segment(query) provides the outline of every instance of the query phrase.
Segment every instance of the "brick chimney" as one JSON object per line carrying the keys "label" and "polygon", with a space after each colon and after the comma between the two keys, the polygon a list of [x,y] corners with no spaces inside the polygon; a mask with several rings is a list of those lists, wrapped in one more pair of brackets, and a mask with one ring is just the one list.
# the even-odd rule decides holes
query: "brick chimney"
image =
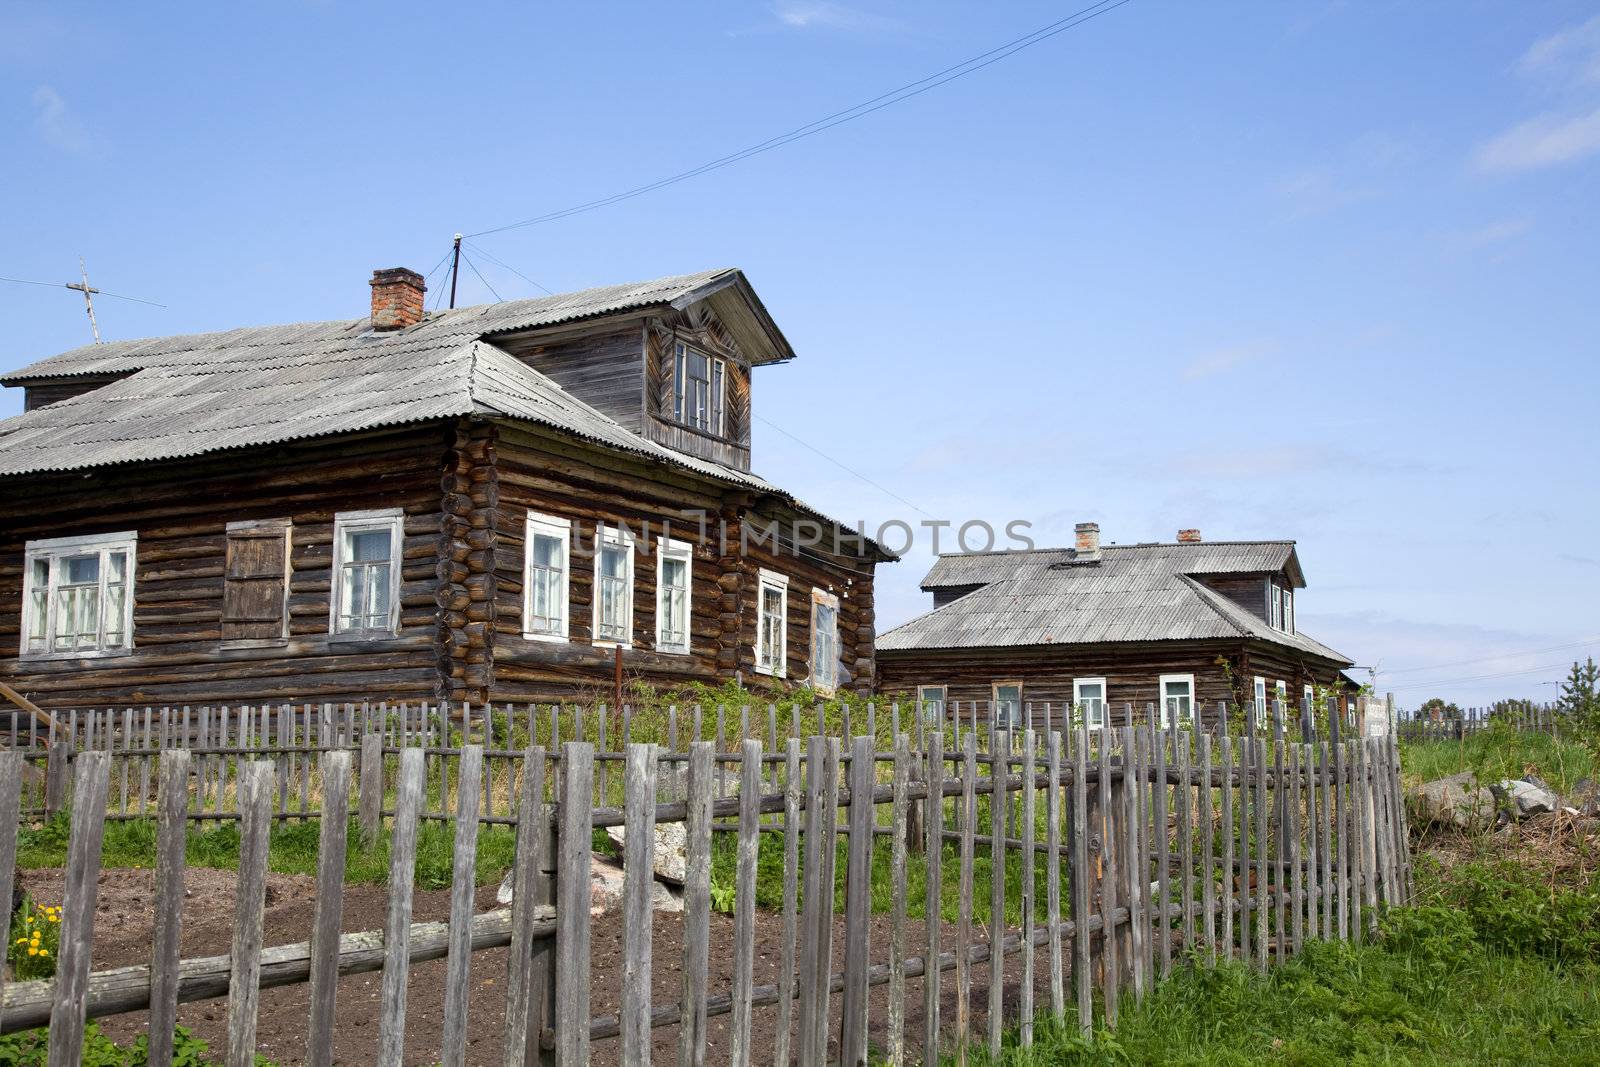
{"label": "brick chimney", "polygon": [[371,282],[371,317],[373,329],[379,331],[400,330],[416,324],[423,319],[426,287],[423,277],[410,269],[398,267],[375,270]]}
{"label": "brick chimney", "polygon": [[1202,540],[1201,531],[1197,529],[1180,529],[1177,534],[1177,541],[1180,543],[1201,543]]}
{"label": "brick chimney", "polygon": [[1075,524],[1075,558],[1080,561],[1098,560],[1100,556],[1100,541],[1098,524],[1093,522]]}

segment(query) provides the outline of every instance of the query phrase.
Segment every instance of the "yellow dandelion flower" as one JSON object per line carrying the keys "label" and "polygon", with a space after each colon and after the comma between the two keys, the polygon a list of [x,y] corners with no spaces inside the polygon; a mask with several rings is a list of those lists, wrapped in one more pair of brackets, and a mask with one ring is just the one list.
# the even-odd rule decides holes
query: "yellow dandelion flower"
{"label": "yellow dandelion flower", "polygon": [[59,918],[54,915],[50,915],[49,921],[53,923],[59,923]]}
{"label": "yellow dandelion flower", "polygon": [[16,939],[15,944],[20,945],[25,944],[29,940],[25,937]]}
{"label": "yellow dandelion flower", "polygon": [[39,955],[39,949],[30,946],[28,950],[28,954],[30,957]]}
{"label": "yellow dandelion flower", "polygon": [[39,951],[39,955],[43,957],[48,957],[50,954],[49,950],[41,948]]}

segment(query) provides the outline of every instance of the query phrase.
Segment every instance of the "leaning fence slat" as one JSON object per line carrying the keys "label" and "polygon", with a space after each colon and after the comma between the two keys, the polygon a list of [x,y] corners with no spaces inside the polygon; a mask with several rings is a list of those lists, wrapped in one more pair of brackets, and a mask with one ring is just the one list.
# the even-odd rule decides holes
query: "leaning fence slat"
{"label": "leaning fence slat", "polygon": [[[14,885],[22,785],[25,765],[22,753],[14,749],[8,752],[0,752],[0,900],[11,902]],[[0,1007],[2,1009],[5,983],[4,968],[0,965]]]}
{"label": "leaning fence slat", "polygon": [[713,743],[696,740],[690,743],[686,787],[687,805],[685,822],[686,854],[684,889],[682,982],[680,1008],[680,1064],[684,1067],[702,1067],[706,1056],[706,988],[709,953],[711,813],[713,784]]}
{"label": "leaning fence slat", "polygon": [[560,815],[557,916],[557,986],[559,991],[555,1029],[557,1063],[563,1067],[578,1067],[589,1062],[591,882],[592,828],[594,780],[593,745],[576,741],[563,744]]}
{"label": "leaning fence slat", "polygon": [[547,904],[548,886],[540,886],[542,868],[549,862],[550,830],[547,808],[544,803],[545,750],[535,744],[523,753],[512,902],[512,936],[508,951],[508,963],[504,1049],[505,1067],[524,1067],[537,1062],[537,1047],[545,1017],[535,993],[548,993],[535,969],[545,965],[550,945],[547,938],[541,944],[541,956],[534,956],[533,921],[537,904]]}
{"label": "leaning fence slat", "polygon": [[977,774],[976,730],[970,728],[962,738],[963,747],[959,875],[959,905],[956,952],[956,1038],[959,1062],[966,1064],[970,1026],[971,966],[975,846],[975,834],[977,818],[976,784]]}
{"label": "leaning fence slat", "polygon": [[1035,907],[1035,868],[1037,837],[1036,780],[1037,768],[1034,730],[1026,726],[1023,731],[1023,769],[1021,853],[1020,913],[1022,975],[1019,999],[1019,1037],[1022,1048],[1030,1048],[1033,1043],[1035,959],[1034,947]]}
{"label": "leaning fence slat", "polygon": [[1114,740],[1112,728],[1108,725],[1100,738],[1098,835],[1101,842],[1102,874],[1100,878],[1102,927],[1102,965],[1105,1021],[1108,1027],[1115,1028],[1118,1016],[1120,987],[1119,958],[1116,917],[1119,861],[1114,826],[1112,787],[1113,773],[1112,753]]}
{"label": "leaning fence slat", "polygon": [[424,803],[425,752],[420,748],[409,748],[401,752],[394,815],[390,838],[390,858],[380,1006],[378,1064],[382,1067],[400,1067],[404,1062],[404,1043],[412,900],[419,816]]}
{"label": "leaning fence slat", "polygon": [[476,854],[484,763],[482,745],[463,744],[458,758],[455,831],[453,856],[451,903],[441,1058],[441,1067],[464,1067],[466,1056],[468,997],[470,989],[470,940],[476,867]]}
{"label": "leaning fence slat", "polygon": [[[927,784],[924,817],[924,856],[927,866],[925,893],[925,961],[938,961],[940,954],[942,921],[943,785],[946,775],[943,732],[935,730],[925,735],[927,756],[924,777]],[[942,969],[930,965],[924,973],[924,1021],[923,1064],[938,1063],[940,1021],[940,990]]]}
{"label": "leaning fence slat", "polygon": [[914,827],[908,794],[912,760],[909,735],[898,732],[898,703],[893,708],[894,758],[892,766],[891,869],[891,929],[890,940],[888,1032],[885,1041],[888,1061],[896,1067],[905,1063],[904,1015],[905,1009],[905,959],[908,834]]}
{"label": "leaning fence slat", "polygon": [[1291,948],[1296,955],[1303,949],[1305,928],[1304,913],[1305,888],[1301,846],[1302,808],[1300,745],[1289,743],[1286,750],[1289,800],[1287,804],[1290,872],[1291,922]]}
{"label": "leaning fence slat", "polygon": [[1071,819],[1072,823],[1072,914],[1074,922],[1074,954],[1073,975],[1080,1032],[1087,1037],[1093,1031],[1093,998],[1089,920],[1091,905],[1089,870],[1089,825],[1087,817],[1087,762],[1088,734],[1086,725],[1081,731],[1073,752]]}
{"label": "leaning fence slat", "polygon": [[[381,824],[381,813],[384,788],[382,734],[370,731],[363,734],[361,740],[358,795],[358,822],[363,840],[369,842],[375,840]],[[328,767],[324,763],[324,775]]]}
{"label": "leaning fence slat", "polygon": [[1051,730],[1046,733],[1048,788],[1046,795],[1046,843],[1047,865],[1046,891],[1051,1017],[1058,1025],[1065,1019],[1065,995],[1062,944],[1060,867],[1062,860],[1060,834],[1062,781],[1061,733]]}
{"label": "leaning fence slat", "polygon": [[[760,740],[745,738],[741,744],[739,811],[735,884],[734,951],[733,963],[731,1061],[737,1067],[745,1067],[751,1062],[752,1000],[755,947],[756,879],[760,826],[762,748]],[[638,1062],[624,1057],[626,1063]]]}
{"label": "leaning fence slat", "polygon": [[227,1017],[227,1067],[250,1067],[254,1066],[268,850],[274,771],[271,761],[251,761],[241,766],[238,782],[238,807],[241,820],[239,869],[236,893]]}
{"label": "leaning fence slat", "polygon": [[622,902],[623,964],[620,1022],[621,1057],[623,1064],[642,1065],[650,1063],[653,922],[652,895],[654,866],[656,757],[652,744],[627,744],[625,750],[624,784],[625,824],[624,851],[624,885]]}
{"label": "leaning fence slat", "polygon": [[777,1067],[788,1067],[794,1008],[794,979],[796,952],[800,820],[801,774],[801,740],[791,736],[786,745],[783,824],[784,852],[782,917],[782,939],[777,987],[778,999],[777,1026],[774,1042],[774,1062]]}
{"label": "leaning fence slat", "polygon": [[992,735],[990,759],[990,875],[988,961],[988,1047],[991,1058],[998,1058],[1001,1049],[1003,1014],[1006,866],[1005,844],[1009,831],[1009,769],[1010,731],[997,729]]}
{"label": "leaning fence slat", "polygon": [[868,971],[870,960],[871,867],[874,841],[873,829],[874,739],[864,735],[853,739],[850,770],[850,794],[845,891],[845,952],[840,1058],[844,1067],[864,1067],[867,1055]]}
{"label": "leaning fence slat", "polygon": [[324,785],[324,804],[319,829],[317,888],[311,937],[310,1010],[305,1061],[308,1067],[326,1067],[333,1062],[332,1050],[334,1030],[340,931],[341,927],[348,819],[348,792],[351,763],[349,752],[339,751],[322,754],[322,778]]}
{"label": "leaning fence slat", "polygon": [[819,1045],[819,1034],[825,1031],[825,1023],[818,1020],[822,1011],[822,988],[828,981],[825,961],[819,961],[820,926],[824,895],[831,897],[831,888],[824,885],[824,825],[834,819],[834,812],[823,808],[823,771],[825,739],[818,734],[808,740],[807,755],[805,849],[800,977],[799,1030],[799,1058],[801,1063],[820,1063],[827,1053]]}

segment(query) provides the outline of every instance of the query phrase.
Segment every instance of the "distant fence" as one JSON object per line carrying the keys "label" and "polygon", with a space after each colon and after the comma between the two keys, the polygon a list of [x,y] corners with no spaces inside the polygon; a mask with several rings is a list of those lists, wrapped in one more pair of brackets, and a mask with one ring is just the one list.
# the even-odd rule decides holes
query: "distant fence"
{"label": "distant fence", "polygon": [[[545,748],[536,714],[530,743],[519,749],[460,740],[517,736],[518,723],[434,715],[436,730],[371,708],[300,717],[215,718],[186,733],[169,714],[161,739],[186,738],[192,748],[129,748],[117,727],[51,746],[58,788],[71,788],[71,826],[57,979],[7,986],[0,1031],[50,1025],[51,1064],[77,1064],[86,1020],[129,1010],[148,1013],[152,1064],[166,1065],[179,1002],[227,998],[228,1063],[250,1064],[262,988],[310,982],[306,1062],[330,1062],[340,975],[382,971],[382,1021],[373,1037],[372,1062],[396,1065],[425,1051],[405,1045],[407,973],[416,961],[446,957],[449,971],[439,1063],[465,1063],[468,1001],[486,994],[469,980],[474,952],[509,945],[501,1039],[505,1064],[648,1062],[654,1030],[674,1027],[682,1062],[704,1062],[710,1016],[730,1016],[719,1054],[749,1064],[758,1032],[779,1064],[866,1063],[869,1044],[895,1062],[937,1062],[940,1052],[976,1039],[998,1049],[1002,1028],[1016,1026],[1025,1045],[1042,1016],[1079,1026],[1115,1025],[1121,1006],[1185,960],[1283,961],[1309,939],[1369,937],[1379,910],[1407,899],[1411,868],[1394,738],[1294,739],[1277,713],[1271,737],[1195,734],[1154,722],[1105,730],[993,730],[873,714],[866,731],[761,742],[761,725],[776,735],[777,709],[739,709],[737,740],[724,714],[710,742],[697,721],[685,748],[635,741],[639,719],[626,720],[617,751],[592,736]],[[157,820],[156,923],[150,965],[90,973],[102,833],[114,797]],[[191,818],[239,817],[242,837],[232,950],[226,957],[180,959],[185,829]],[[278,816],[322,817],[315,917],[308,942],[266,947],[263,926],[269,827]],[[353,798],[356,832],[388,832],[391,862],[384,930],[340,935],[344,865]],[[656,981],[651,900],[656,825],[682,823],[686,857],[678,982]],[[430,798],[454,820],[454,870],[449,922],[412,923],[412,863]],[[474,915],[476,837],[490,805],[518,826],[512,906]],[[591,917],[592,832],[624,826],[624,886],[614,918]],[[0,754],[0,895],[9,888],[24,790],[23,751]],[[591,928],[618,923],[626,962],[618,996],[602,1003],[591,980]],[[735,840],[733,915],[713,917],[711,871],[715,830]],[[731,982],[714,991],[707,970],[713,920],[731,948]],[[778,924],[755,923],[758,866],[777,879]],[[781,839],[781,861],[760,865],[763,831]],[[754,984],[756,956],[778,962],[772,984]],[[153,763],[156,792],[147,809],[143,773]],[[873,736],[885,717],[893,739],[884,747]],[[594,732],[609,716],[570,718]]]}
{"label": "distant fence", "polygon": [[1452,717],[1414,716],[1398,720],[1395,727],[1400,739],[1411,742],[1457,740],[1497,727],[1556,736],[1573,733],[1577,725],[1571,714],[1554,704],[1528,704],[1517,706],[1494,708],[1469,708]]}

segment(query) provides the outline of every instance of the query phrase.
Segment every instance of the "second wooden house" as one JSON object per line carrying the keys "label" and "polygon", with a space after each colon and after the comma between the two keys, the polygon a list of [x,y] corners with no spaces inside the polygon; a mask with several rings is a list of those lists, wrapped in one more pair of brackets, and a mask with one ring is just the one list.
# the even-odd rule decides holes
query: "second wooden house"
{"label": "second wooden house", "polygon": [[1101,545],[1097,523],[1078,524],[1074,548],[941,555],[921,584],[933,597],[933,610],[879,636],[877,646],[880,690],[911,693],[938,711],[950,704],[965,715],[1018,726],[1031,714],[1037,725],[1049,714],[1057,725],[1068,708],[1093,729],[1144,721],[1159,708],[1168,722],[1214,726],[1220,703],[1254,709],[1259,719],[1275,700],[1283,701],[1292,717],[1305,700],[1345,709],[1356,693],[1343,672],[1352,661],[1304,633],[1296,623],[1297,594],[1306,584],[1293,541],[1203,542],[1197,530],[1181,531],[1176,542]]}

